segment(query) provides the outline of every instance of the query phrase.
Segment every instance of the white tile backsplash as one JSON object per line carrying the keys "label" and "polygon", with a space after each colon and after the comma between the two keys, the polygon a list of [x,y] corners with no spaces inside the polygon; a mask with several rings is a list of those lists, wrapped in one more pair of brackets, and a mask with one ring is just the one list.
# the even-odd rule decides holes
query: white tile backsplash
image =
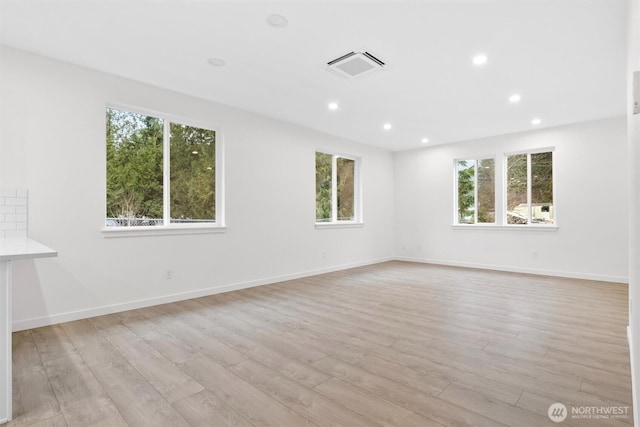
{"label": "white tile backsplash", "polygon": [[0,188],[0,238],[5,237],[26,237],[28,234],[28,193],[26,190],[21,190],[6,188]]}

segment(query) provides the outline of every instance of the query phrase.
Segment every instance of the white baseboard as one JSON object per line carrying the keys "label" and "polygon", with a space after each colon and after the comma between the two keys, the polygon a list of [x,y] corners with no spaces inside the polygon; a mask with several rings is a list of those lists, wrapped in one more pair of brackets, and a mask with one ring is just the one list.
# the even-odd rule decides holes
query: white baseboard
{"label": "white baseboard", "polygon": [[152,306],[196,298],[232,291],[270,284],[338,271],[395,260],[393,257],[383,258],[334,266],[268,278],[219,286],[206,288],[199,290],[167,295],[145,299],[92,308],[35,318],[13,321],[12,326],[13,332],[72,321]]}
{"label": "white baseboard", "polygon": [[261,279],[213,287],[192,291],[115,304],[85,309],[35,318],[19,320],[14,321],[12,325],[13,332],[104,315],[130,310],[217,294],[237,290],[270,284],[338,271],[395,260],[400,261],[424,263],[493,270],[582,279],[626,283],[627,279],[623,277],[606,276],[517,268],[501,266],[413,258],[405,257],[387,257],[365,261],[339,265],[318,269]]}
{"label": "white baseboard", "polygon": [[630,326],[627,326],[627,336],[629,345],[630,357],[630,362],[632,386],[632,401],[634,404],[634,426],[640,426],[640,415],[639,413],[640,409],[636,407],[635,403],[638,399],[637,389],[636,385],[637,375],[635,363],[635,359],[632,334]]}
{"label": "white baseboard", "polygon": [[559,277],[601,281],[628,284],[628,277],[591,274],[583,273],[578,273],[563,271],[558,271],[535,269],[497,265],[483,264],[455,261],[427,259],[407,257],[396,257],[395,259],[399,261],[403,261],[460,267],[512,272],[539,275]]}

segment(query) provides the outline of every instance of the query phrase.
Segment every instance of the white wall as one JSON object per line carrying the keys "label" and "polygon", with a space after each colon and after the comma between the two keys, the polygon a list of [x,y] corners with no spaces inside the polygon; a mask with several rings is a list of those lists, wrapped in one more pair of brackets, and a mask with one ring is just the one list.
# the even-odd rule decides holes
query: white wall
{"label": "white wall", "polygon": [[[1,185],[30,189],[29,236],[59,251],[58,259],[16,262],[14,273],[14,330],[169,300],[204,294],[235,286],[245,286],[387,259],[393,255],[393,158],[390,152],[326,135],[213,103],[3,47],[0,51],[0,179]],[[169,113],[222,127],[225,144],[227,232],[222,234],[105,238],[102,233],[105,213],[105,103],[113,102]],[[365,225],[361,228],[315,230],[315,149],[343,151],[362,158],[364,213]],[[166,280],[164,271],[173,269],[174,279]]]}
{"label": "white wall", "polygon": [[633,115],[633,84],[632,75],[633,71],[640,71],[640,0],[632,0],[629,7],[628,74],[628,132],[629,184],[629,213],[630,240],[629,249],[629,289],[630,311],[629,315],[630,329],[629,333],[632,360],[635,426],[640,425],[640,374],[638,370],[640,366],[640,224],[638,224],[638,212],[640,212],[640,114]]}
{"label": "white wall", "polygon": [[[627,245],[628,229],[626,142],[625,117],[615,118],[459,143],[434,146],[395,154],[396,240],[396,253],[403,259],[496,269],[626,282],[628,269]],[[496,170],[500,170],[504,152],[555,146],[556,199],[557,231],[462,229],[453,227],[454,185],[453,160],[496,155]],[[533,251],[538,252],[538,259],[533,258]],[[502,187],[499,177],[498,188]]]}
{"label": "white wall", "polygon": [[[618,281],[628,280],[628,216],[626,124],[623,117],[397,153],[392,153],[187,96],[7,48],[0,48],[0,185],[30,189],[30,236],[60,251],[59,258],[15,263],[14,328],[18,329],[282,279],[392,258]],[[102,233],[105,204],[105,176],[104,109],[107,102],[126,104],[187,117],[222,127],[226,148],[226,213],[228,229],[224,234],[105,238]],[[555,145],[558,232],[453,229],[453,159],[489,155]],[[359,228],[319,230],[314,229],[314,151],[318,149],[345,152],[362,158],[365,227]],[[173,270],[175,279],[164,279],[165,270]]]}

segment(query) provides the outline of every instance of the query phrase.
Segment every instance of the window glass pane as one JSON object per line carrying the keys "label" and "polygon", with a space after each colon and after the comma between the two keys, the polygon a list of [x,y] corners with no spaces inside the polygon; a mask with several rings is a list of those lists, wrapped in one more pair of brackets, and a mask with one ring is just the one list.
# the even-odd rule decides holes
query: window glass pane
{"label": "window glass pane", "polygon": [[316,151],[316,222],[326,222],[331,221],[332,211],[332,155]]}
{"label": "window glass pane", "polygon": [[338,157],[336,161],[337,167],[337,196],[338,220],[343,220],[350,221],[354,220],[354,184],[355,164],[354,160]]}
{"label": "window glass pane", "polygon": [[483,159],[478,161],[477,166],[477,206],[478,212],[477,219],[478,223],[495,223],[495,159]]}
{"label": "window glass pane", "polygon": [[170,207],[171,223],[198,223],[215,221],[215,145],[216,135],[215,131],[170,122]]}
{"label": "window glass pane", "polygon": [[507,162],[507,224],[528,224],[527,183],[527,154],[508,155]]}
{"label": "window glass pane", "polygon": [[163,225],[163,123],[161,119],[134,113],[108,108],[106,111],[107,161],[107,213],[106,226],[144,226]]}
{"label": "window glass pane", "polygon": [[543,223],[554,224],[553,194],[552,151],[544,153],[539,153],[531,154],[531,201],[532,223]]}
{"label": "window glass pane", "polygon": [[458,208],[458,223],[463,224],[471,224],[475,223],[474,215],[475,205],[475,199],[474,195],[475,191],[475,173],[474,169],[475,164],[475,160],[458,160],[456,166],[457,170]]}

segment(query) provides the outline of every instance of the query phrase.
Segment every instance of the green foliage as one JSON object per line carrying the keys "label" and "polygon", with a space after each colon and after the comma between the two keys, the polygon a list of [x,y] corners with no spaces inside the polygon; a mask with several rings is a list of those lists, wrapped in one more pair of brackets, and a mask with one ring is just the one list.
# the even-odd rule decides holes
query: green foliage
{"label": "green foliage", "polygon": [[552,152],[546,152],[531,154],[531,203],[545,203],[550,205],[553,204],[553,187]]}
{"label": "green foliage", "polygon": [[337,196],[338,220],[354,220],[354,185],[355,161],[350,159],[342,158],[338,158],[336,162],[337,168]]}
{"label": "green foliage", "polygon": [[[473,223],[473,211],[471,208],[475,205],[474,194],[474,181],[475,177],[473,160],[470,167],[468,161],[458,161],[457,167],[458,173],[458,223]],[[472,220],[468,220],[470,216]]]}
{"label": "green foliage", "polygon": [[527,204],[527,154],[518,154],[514,155],[508,156],[507,161],[507,210],[511,211],[520,204]]}
{"label": "green foliage", "polygon": [[477,204],[478,216],[477,214],[478,223],[491,223],[495,222],[495,159],[483,159],[478,161],[477,172],[477,195],[478,199]]}
{"label": "green foliage", "polygon": [[332,213],[332,155],[319,152],[315,152],[316,168],[316,221],[330,221]]}
{"label": "green foliage", "polygon": [[[107,166],[107,216],[113,218],[142,218],[163,219],[163,148],[164,130],[163,121],[157,118],[109,108],[106,112]],[[171,123],[170,128],[170,209],[172,218],[214,220],[215,216],[215,131]]]}
{"label": "green foliage", "polygon": [[215,131],[183,125],[170,123],[170,210],[172,219],[206,219],[211,220],[215,218]]}
{"label": "green foliage", "polygon": [[159,119],[107,108],[107,217],[137,217],[162,218],[163,176],[162,164],[163,152],[163,122]]}
{"label": "green foliage", "polygon": [[[530,164],[531,170],[528,174],[528,169],[527,160],[528,154],[518,154],[509,156],[507,160],[507,210],[513,212],[520,205],[527,205],[528,201],[527,194],[528,187],[530,184],[531,196],[530,204],[535,205],[545,204],[549,206],[553,204],[553,170],[552,166],[553,152],[530,153]],[[527,223],[527,219],[519,217],[515,215],[511,215],[507,217],[508,223]],[[528,182],[528,175],[531,179],[531,183]],[[528,215],[520,213],[526,217]]]}

